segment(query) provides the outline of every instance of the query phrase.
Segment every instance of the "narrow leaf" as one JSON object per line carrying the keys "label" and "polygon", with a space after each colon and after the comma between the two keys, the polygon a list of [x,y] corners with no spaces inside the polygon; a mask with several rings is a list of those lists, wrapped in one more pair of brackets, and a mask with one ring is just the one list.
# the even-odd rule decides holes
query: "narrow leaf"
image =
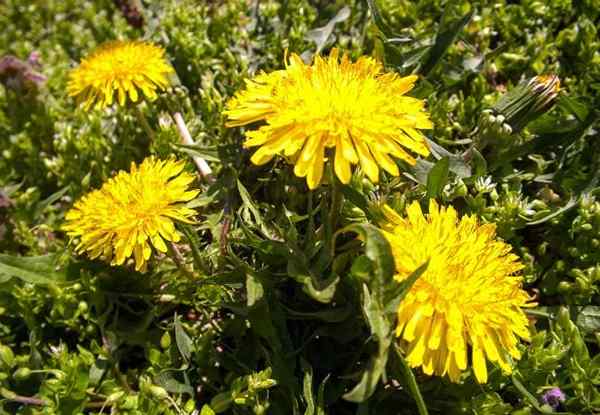
{"label": "narrow leaf", "polygon": [[180,321],[180,318],[177,314],[175,317],[175,337],[177,346],[180,353],[183,358],[186,362],[190,362],[191,355],[193,348],[193,343],[191,339],[188,335],[183,328]]}
{"label": "narrow leaf", "polygon": [[419,72],[424,76],[428,75],[430,71],[434,68],[458,35],[470,20],[473,14],[472,11],[461,18],[447,23],[443,21],[440,24],[434,43],[429,52],[426,60],[421,67]]}
{"label": "narrow leaf", "polygon": [[15,277],[32,284],[47,284],[64,282],[66,275],[64,270],[57,271],[57,262],[58,254],[40,256],[22,257],[0,254],[0,279],[6,281],[11,278]]}
{"label": "narrow leaf", "polygon": [[388,314],[397,312],[398,307],[411,288],[417,280],[426,270],[429,264],[429,260],[428,260],[419,267],[408,277],[395,287],[394,287],[387,293],[386,298],[386,313]]}

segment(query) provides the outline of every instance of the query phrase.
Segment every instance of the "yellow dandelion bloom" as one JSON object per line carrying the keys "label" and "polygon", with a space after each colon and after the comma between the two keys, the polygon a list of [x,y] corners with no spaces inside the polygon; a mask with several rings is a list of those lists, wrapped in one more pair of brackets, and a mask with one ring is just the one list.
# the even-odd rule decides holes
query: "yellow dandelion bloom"
{"label": "yellow dandelion bloom", "polygon": [[195,178],[192,174],[183,171],[185,162],[172,159],[165,161],[151,157],[144,160],[139,167],[132,163],[130,172],[121,171],[107,182],[98,190],[93,191],[76,202],[66,215],[66,223],[63,228],[71,238],[79,240],[74,250],[80,254],[86,252],[91,259],[101,257],[115,265],[120,265],[133,255],[137,270],[145,271],[153,248],[160,252],[167,252],[165,241],[179,242],[180,236],[173,225],[177,221],[192,223],[190,219],[196,212],[183,204],[198,196],[199,190],[188,188]]}
{"label": "yellow dandelion bloom", "polygon": [[83,103],[86,110],[92,107],[103,108],[112,105],[116,94],[120,106],[124,105],[128,96],[131,101],[135,103],[140,97],[139,91],[150,100],[154,100],[158,96],[156,91],[166,88],[169,84],[168,75],[175,71],[165,58],[163,49],[153,44],[140,41],[112,41],[101,45],[88,57],[83,59],[78,67],[70,71],[67,89],[69,95],[78,97],[79,101]]}
{"label": "yellow dandelion bloom", "polygon": [[293,54],[287,59],[285,70],[259,74],[255,79],[246,81],[246,88],[229,101],[225,113],[228,117],[227,127],[239,126],[261,121],[266,122],[256,130],[246,133],[245,147],[259,147],[250,160],[258,166],[267,163],[276,155],[289,156],[295,163],[294,173],[300,177],[306,177],[309,188],[314,189],[320,184],[323,174],[324,164],[328,157],[333,157],[334,171],[341,182],[347,184],[351,178],[351,165],[359,164],[371,181],[378,182],[380,167],[394,176],[399,175],[399,169],[392,156],[414,165],[415,159],[408,151],[426,157],[430,152],[420,129],[431,129],[432,124],[421,100],[404,95],[414,87],[417,76],[400,77],[393,73],[385,73],[381,64],[371,57],[362,57],[353,63],[346,54],[340,58],[335,48],[327,58],[317,56],[311,65],[306,65],[298,55]]}
{"label": "yellow dandelion bloom", "polygon": [[430,258],[429,266],[412,287],[398,308],[396,333],[406,347],[408,363],[413,367],[421,367],[425,374],[443,376],[447,374],[452,381],[458,381],[461,373],[467,369],[469,348],[473,371],[478,382],[485,383],[488,376],[486,360],[496,363],[505,373],[511,373],[511,357],[519,360],[518,338],[529,340],[528,320],[521,307],[530,307],[534,305],[522,287],[522,278],[516,275],[523,267],[509,245],[495,238],[495,224],[479,224],[474,216],[459,217],[453,207],[443,208],[432,200],[429,205],[429,214],[424,216],[418,202],[413,202],[407,209],[407,217],[403,218],[386,206],[384,210],[387,222],[382,227],[391,246],[395,261],[396,271],[395,279],[401,281]]}

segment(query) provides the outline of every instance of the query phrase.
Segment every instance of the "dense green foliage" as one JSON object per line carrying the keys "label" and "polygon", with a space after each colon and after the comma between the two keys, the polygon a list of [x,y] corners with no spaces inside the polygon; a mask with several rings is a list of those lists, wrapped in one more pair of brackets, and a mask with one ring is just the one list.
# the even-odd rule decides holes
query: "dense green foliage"
{"label": "dense green foliage", "polygon": [[[526,287],[540,305],[531,311],[533,341],[522,346],[523,356],[511,378],[494,369],[488,384],[478,385],[470,375],[459,384],[413,371],[430,414],[533,414],[553,411],[538,400],[549,387],[560,387],[566,395],[561,411],[580,414],[600,412],[600,161],[600,3],[592,0],[447,2],[395,0],[365,1],[284,0],[144,1],[142,26],[130,25],[114,2],[62,0],[32,1],[4,0],[0,5],[0,51],[25,60],[34,51],[39,52],[39,72],[48,79],[38,87],[2,81],[0,95],[0,413],[41,414],[117,413],[130,414],[232,413],[237,414],[417,414],[413,384],[394,345],[382,355],[382,344],[391,339],[373,328],[384,299],[374,295],[391,276],[389,246],[365,222],[375,223],[384,200],[401,211],[407,202],[429,196],[498,225],[498,235],[511,244],[525,264]],[[223,106],[250,74],[282,67],[285,50],[309,54],[332,47],[383,58],[390,70],[422,75],[412,95],[426,99],[435,128],[429,134],[437,153],[399,178],[385,176],[374,186],[358,171],[339,199],[328,184],[311,193],[283,160],[259,168],[249,163],[249,152],[241,150],[242,130],[224,128]],[[75,256],[60,226],[73,201],[147,154],[199,154],[208,159],[218,178],[211,186],[198,181],[204,191],[197,201],[198,224],[180,228],[187,238],[179,245],[193,274],[182,272],[167,256],[144,274]],[[157,101],[140,107],[157,133],[151,143],[130,109],[83,112],[66,93],[67,72],[95,46],[110,39],[143,37],[163,46],[177,73],[179,83]],[[481,135],[485,111],[522,80],[549,72],[560,76],[562,91],[555,106],[518,133],[497,129],[476,152],[471,143]],[[183,149],[168,111],[181,110],[199,146]],[[372,375],[382,360],[387,372],[378,384],[360,383],[363,370]],[[331,34],[319,31],[346,5],[351,13],[329,27]],[[362,287],[374,293],[370,305]]]}

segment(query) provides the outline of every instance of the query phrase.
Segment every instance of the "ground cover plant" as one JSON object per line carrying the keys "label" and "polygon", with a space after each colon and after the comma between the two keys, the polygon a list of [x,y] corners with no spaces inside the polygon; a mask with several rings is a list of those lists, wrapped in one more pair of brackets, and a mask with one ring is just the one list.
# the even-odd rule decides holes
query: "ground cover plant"
{"label": "ground cover plant", "polygon": [[519,1],[289,0],[43,1],[6,0],[0,3],[0,282],[0,414],[495,414],[600,413],[600,182],[600,5],[593,0]]}

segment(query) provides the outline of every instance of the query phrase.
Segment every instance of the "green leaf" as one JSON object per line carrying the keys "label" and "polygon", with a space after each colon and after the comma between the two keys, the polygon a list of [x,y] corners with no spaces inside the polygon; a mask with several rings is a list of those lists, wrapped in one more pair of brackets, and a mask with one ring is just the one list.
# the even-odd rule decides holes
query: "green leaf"
{"label": "green leaf", "polygon": [[270,232],[269,232],[260,212],[260,211],[253,201],[249,193],[244,185],[237,179],[237,186],[239,194],[242,200],[243,208],[251,212],[255,222],[258,225],[264,236],[270,237]]}
{"label": "green leaf", "polygon": [[315,404],[313,394],[313,372],[312,367],[306,361],[302,360],[302,370],[304,371],[303,386],[303,392],[304,398],[306,405],[306,409],[303,415],[315,415]]}
{"label": "green leaf", "polygon": [[341,186],[342,193],[346,199],[350,201],[353,204],[360,209],[370,218],[370,214],[369,203],[367,197],[362,193],[356,190],[350,186]]}
{"label": "green leaf", "polygon": [[429,260],[428,260],[417,268],[412,274],[402,281],[396,286],[391,288],[386,294],[386,313],[388,314],[397,312],[398,307],[406,295],[417,280],[426,270],[429,264]]}
{"label": "green leaf", "polygon": [[412,370],[404,358],[397,344],[394,347],[398,361],[400,364],[400,369],[404,377],[406,382],[408,383],[409,389],[418,407],[419,415],[428,415],[428,411],[426,406],[424,400],[417,383],[416,379]]}
{"label": "green leaf", "polygon": [[441,193],[447,181],[449,172],[449,157],[443,157],[433,166],[429,173],[427,177],[427,194],[428,198],[437,198]]}
{"label": "green leaf", "polygon": [[180,318],[177,314],[174,321],[175,329],[175,337],[177,346],[180,353],[183,358],[186,362],[190,361],[192,350],[193,352],[193,343],[191,339],[185,331],[180,321]]}
{"label": "green leaf", "polygon": [[292,320],[319,320],[330,323],[338,323],[345,320],[350,316],[352,309],[349,304],[343,307],[338,307],[331,309],[309,312],[300,312],[291,309],[282,304],[282,306],[288,314],[288,318]]}
{"label": "green leaf", "polygon": [[327,375],[323,380],[319,386],[317,398],[317,408],[316,415],[326,415],[325,398],[325,386],[328,380],[330,375]]}
{"label": "green leaf", "polygon": [[343,398],[352,402],[363,402],[369,398],[374,392],[378,384],[381,377],[384,373],[388,358],[390,345],[392,340],[390,323],[383,312],[382,306],[375,297],[371,295],[366,284],[363,284],[363,310],[372,334],[378,339],[378,351],[371,358],[367,367],[363,373],[359,382],[352,390],[344,395]]}
{"label": "green leaf", "polygon": [[575,322],[578,327],[585,333],[590,334],[600,332],[600,306],[591,305],[578,308],[574,311],[575,317]]}
{"label": "green leaf", "polygon": [[210,147],[209,148],[201,146],[197,144],[191,145],[182,144],[178,143],[173,143],[172,145],[174,149],[183,151],[184,152],[191,156],[200,157],[206,160],[206,161],[221,162],[221,160],[218,156],[218,152],[216,148]]}
{"label": "green leaf", "polygon": [[40,256],[22,257],[0,254],[0,281],[5,282],[11,278],[15,277],[32,284],[48,284],[65,282],[66,277],[65,269],[57,270],[57,260],[59,255],[55,254]]}
{"label": "green leaf", "polygon": [[305,37],[306,40],[315,42],[316,48],[315,54],[319,54],[323,49],[332,33],[336,24],[342,22],[346,20],[350,17],[351,11],[349,7],[345,6],[324,26],[308,31]]}
{"label": "green leaf", "polygon": [[336,235],[347,232],[354,232],[359,234],[365,245],[365,255],[371,261],[373,268],[373,287],[378,299],[382,299],[383,289],[392,281],[395,270],[395,266],[391,250],[389,243],[379,229],[369,224],[354,224],[339,230]]}
{"label": "green leaf", "polygon": [[325,280],[318,280],[311,272],[306,263],[298,259],[298,256],[295,255],[291,257],[290,256],[287,267],[287,272],[290,277],[304,285],[303,290],[307,294],[314,299],[322,303],[329,303],[332,299],[340,279],[336,274],[332,275]]}
{"label": "green leaf", "polygon": [[430,71],[434,68],[450,46],[454,41],[459,33],[463,30],[464,26],[469,22],[473,14],[472,11],[464,16],[458,19],[446,23],[443,18],[437,33],[434,44],[429,51],[427,58],[421,66],[419,71],[424,77],[428,75]]}
{"label": "green leaf", "polygon": [[571,197],[564,206],[556,210],[541,218],[526,223],[527,226],[532,226],[541,224],[547,222],[571,209],[577,205],[579,200],[578,198]]}
{"label": "green leaf", "polygon": [[179,381],[173,377],[173,370],[169,370],[161,373],[157,376],[155,380],[157,384],[169,392],[179,394],[185,393],[191,396],[194,394],[194,390],[191,385],[184,383]]}
{"label": "green leaf", "polygon": [[524,385],[517,379],[515,375],[512,375],[511,378],[513,384],[516,388],[528,402],[532,406],[538,411],[544,414],[558,414],[551,409],[549,410],[540,405],[538,399],[526,389]]}
{"label": "green leaf", "polygon": [[389,26],[385,21],[379,9],[375,0],[367,0],[367,3],[372,16],[374,22],[377,27],[387,39],[398,37],[394,34]]}
{"label": "green leaf", "polygon": [[586,105],[575,99],[566,95],[561,95],[561,96],[556,105],[565,109],[572,114],[582,123],[587,117],[589,113],[589,109]]}
{"label": "green leaf", "polygon": [[58,201],[61,197],[65,195],[70,188],[70,186],[67,186],[54,193],[44,200],[39,202],[35,207],[34,212],[34,216],[36,218],[42,214],[47,207]]}
{"label": "green leaf", "polygon": [[247,303],[248,307],[253,307],[257,303],[262,300],[264,293],[264,289],[262,284],[258,278],[252,273],[247,273],[246,276]]}
{"label": "green leaf", "polygon": [[471,166],[473,167],[474,172],[474,176],[480,177],[484,176],[487,172],[487,163],[485,159],[481,153],[473,146],[468,153],[470,157],[471,162]]}

